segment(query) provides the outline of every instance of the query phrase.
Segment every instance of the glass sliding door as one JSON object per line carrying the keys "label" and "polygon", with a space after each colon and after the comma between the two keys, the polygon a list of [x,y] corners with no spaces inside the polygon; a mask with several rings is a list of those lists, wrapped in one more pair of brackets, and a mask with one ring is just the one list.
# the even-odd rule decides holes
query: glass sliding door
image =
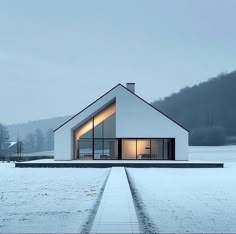
{"label": "glass sliding door", "polygon": [[137,154],[136,139],[126,139],[124,140],[123,138],[122,143],[122,159],[126,160],[127,159],[136,159]]}
{"label": "glass sliding door", "polygon": [[143,160],[147,159],[151,159],[151,144],[150,139],[137,139],[137,159],[143,159]]}
{"label": "glass sliding door", "polygon": [[118,159],[118,140],[116,139],[94,139],[94,159],[100,159],[104,160],[109,159]]}
{"label": "glass sliding door", "polygon": [[88,160],[92,160],[93,158],[93,143],[92,138],[86,138],[88,139],[82,138],[78,141],[78,157],[79,159]]}
{"label": "glass sliding door", "polygon": [[172,150],[174,146],[173,147],[174,141],[174,139],[166,138],[164,139],[151,139],[151,154],[153,159],[154,157],[158,160],[170,160],[174,158],[174,150]]}
{"label": "glass sliding door", "polygon": [[104,159],[112,159],[114,160],[118,159],[118,140],[116,139],[104,139],[104,153],[106,158]]}
{"label": "glass sliding door", "polygon": [[175,139],[173,138],[149,138],[145,139],[122,139],[122,144],[121,149],[122,147],[122,159],[130,159],[151,160],[174,160],[175,158]]}
{"label": "glass sliding door", "polygon": [[104,155],[103,146],[103,140],[101,139],[94,139],[94,159],[102,159],[100,158]]}
{"label": "glass sliding door", "polygon": [[151,151],[152,159],[161,160],[163,160],[164,159],[163,154],[163,139],[151,139]]}

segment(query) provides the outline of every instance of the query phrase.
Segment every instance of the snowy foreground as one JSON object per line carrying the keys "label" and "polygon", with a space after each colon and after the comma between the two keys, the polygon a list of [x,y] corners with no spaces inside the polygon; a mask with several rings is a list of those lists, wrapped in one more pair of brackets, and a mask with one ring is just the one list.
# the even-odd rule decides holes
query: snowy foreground
{"label": "snowy foreground", "polygon": [[148,220],[149,231],[176,233],[182,233],[186,232],[193,233],[201,233],[205,232],[214,233],[236,233],[236,147],[190,147],[190,159],[195,160],[204,160],[213,161],[216,156],[216,161],[225,161],[225,168],[193,169],[189,168],[181,169],[160,168],[156,169],[127,169],[129,177],[132,183],[132,187],[135,192],[135,197],[136,203],[140,205],[143,213],[147,216],[145,220]]}
{"label": "snowy foreground", "polygon": [[[145,169],[131,168],[126,169],[141,231],[167,233],[236,233],[236,146],[228,146],[226,147],[189,147],[190,160],[222,161],[226,163],[224,168],[181,168],[149,168]],[[103,212],[104,203],[102,197],[105,184],[111,169],[51,168],[15,168],[13,163],[0,163],[0,232],[15,233],[76,233],[90,231],[97,211]],[[114,206],[110,206],[109,213],[124,216],[125,209]],[[110,199],[117,203],[114,197],[107,191]],[[109,190],[109,180],[104,191]],[[113,192],[120,193],[114,186],[110,186],[115,188]],[[121,192],[118,197],[122,199]],[[115,184],[119,182],[119,177]]]}
{"label": "snowy foreground", "polygon": [[99,200],[99,194],[109,173],[110,169],[76,169],[72,168],[68,169],[46,168],[29,168],[25,169],[19,168],[15,168],[13,163],[0,163],[0,233],[4,232],[11,233],[46,233],[77,233],[86,230],[86,225],[88,225],[96,205],[97,200]]}

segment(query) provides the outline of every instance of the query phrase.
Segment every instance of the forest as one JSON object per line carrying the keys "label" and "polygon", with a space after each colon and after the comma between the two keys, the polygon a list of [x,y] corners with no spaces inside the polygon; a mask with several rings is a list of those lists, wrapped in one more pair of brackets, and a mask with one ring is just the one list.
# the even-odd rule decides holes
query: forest
{"label": "forest", "polygon": [[236,136],[236,108],[235,104],[236,98],[236,71],[233,72],[221,74],[216,77],[212,78],[207,81],[191,87],[186,87],[175,93],[163,99],[153,102],[152,105],[176,121],[190,131],[190,145],[224,145],[226,142],[228,137]]}

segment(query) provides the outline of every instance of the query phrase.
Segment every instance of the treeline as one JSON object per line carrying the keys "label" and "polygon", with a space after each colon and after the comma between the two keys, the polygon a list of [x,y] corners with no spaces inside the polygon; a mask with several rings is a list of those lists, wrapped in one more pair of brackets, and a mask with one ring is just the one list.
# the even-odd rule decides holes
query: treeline
{"label": "treeline", "polygon": [[190,145],[224,145],[227,136],[236,136],[236,108],[235,104],[236,96],[236,71],[226,74],[220,74],[219,76],[210,79],[206,82],[201,83],[192,87],[186,87],[182,89],[177,93],[175,93],[161,100],[156,101],[151,105],[153,105],[179,123],[190,131]]}
{"label": "treeline", "polygon": [[[54,149],[54,136],[53,129],[51,128],[47,129],[49,130],[44,131],[38,128],[31,133],[27,134],[25,138],[23,139],[18,138],[17,141],[21,146],[21,152],[24,153],[28,153],[46,151],[53,151]],[[0,123],[0,155],[3,155],[10,151],[9,148],[11,140],[9,136],[9,132],[7,127]],[[16,147],[15,149],[10,153],[16,153]]]}
{"label": "treeline", "polygon": [[16,140],[18,136],[19,137],[22,139],[26,138],[28,134],[33,133],[36,129],[40,129],[45,133],[46,133],[48,129],[52,128],[53,129],[57,128],[59,126],[70,118],[72,117],[70,116],[64,116],[62,117],[58,117],[47,119],[38,120],[30,121],[23,123],[22,123],[7,125],[6,126],[9,132],[9,135],[12,140]]}
{"label": "treeline", "polygon": [[225,145],[226,141],[226,137],[224,128],[220,127],[208,127],[210,128],[204,127],[206,128],[196,128],[191,130],[190,132],[189,141],[189,145],[196,146],[200,145],[203,146],[214,146]]}
{"label": "treeline", "polygon": [[44,132],[40,129],[36,129],[34,132],[30,133],[22,140],[23,146],[23,152],[27,153],[30,152],[50,151],[54,150],[54,139],[53,130],[54,129],[50,128],[48,130]]}
{"label": "treeline", "polygon": [[7,127],[0,123],[0,157],[5,151],[5,143],[9,141],[9,135]]}

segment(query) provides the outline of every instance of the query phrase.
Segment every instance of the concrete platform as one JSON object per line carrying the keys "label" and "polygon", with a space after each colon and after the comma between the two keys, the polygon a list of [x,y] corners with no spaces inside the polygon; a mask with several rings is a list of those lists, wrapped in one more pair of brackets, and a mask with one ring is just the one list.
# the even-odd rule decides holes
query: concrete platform
{"label": "concrete platform", "polygon": [[52,159],[41,159],[43,160],[38,160],[19,162],[15,162],[15,167],[31,167],[38,168],[42,167],[53,168],[98,168],[119,167],[123,167],[144,168],[224,168],[224,162],[217,162],[195,161],[182,161],[160,160],[88,160],[90,161],[84,160],[61,161],[55,161]]}
{"label": "concrete platform", "polygon": [[116,167],[111,169],[111,173],[110,174],[97,212],[90,233],[140,233],[140,229],[134,205],[132,195],[130,189],[124,167]]}

